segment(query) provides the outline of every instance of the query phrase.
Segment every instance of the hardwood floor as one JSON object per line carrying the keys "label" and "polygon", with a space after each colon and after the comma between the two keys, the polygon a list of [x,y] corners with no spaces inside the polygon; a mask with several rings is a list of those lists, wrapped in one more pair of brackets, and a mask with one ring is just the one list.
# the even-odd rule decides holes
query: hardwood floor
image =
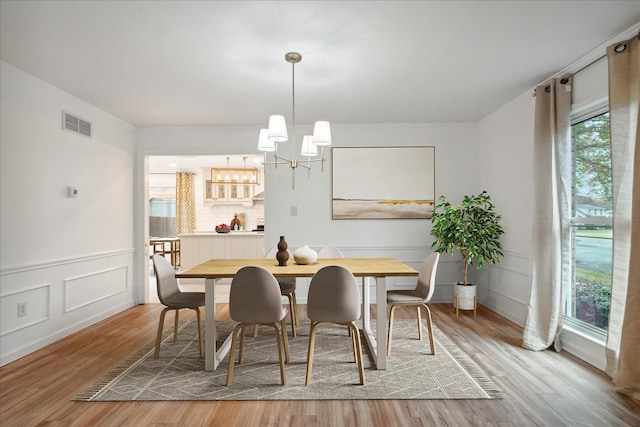
{"label": "hardwood floor", "polygon": [[[475,360],[510,397],[498,400],[427,400],[341,401],[201,402],[80,402],[70,400],[79,392],[138,349],[153,340],[162,305],[148,304],[134,307],[10,364],[0,368],[0,426],[149,426],[159,425],[192,426],[208,425],[263,426],[497,426],[640,426],[640,403],[616,393],[609,378],[599,371],[565,353],[527,351],[521,348],[521,328],[484,307],[479,307],[477,320],[466,312],[456,319],[450,304],[431,304],[434,323]],[[220,303],[218,311],[221,320],[228,317],[227,305]],[[397,310],[397,318],[412,317],[413,313]],[[180,317],[186,320],[196,317],[184,310]],[[166,326],[172,325],[172,315],[167,315]],[[300,315],[306,314],[302,305]]]}

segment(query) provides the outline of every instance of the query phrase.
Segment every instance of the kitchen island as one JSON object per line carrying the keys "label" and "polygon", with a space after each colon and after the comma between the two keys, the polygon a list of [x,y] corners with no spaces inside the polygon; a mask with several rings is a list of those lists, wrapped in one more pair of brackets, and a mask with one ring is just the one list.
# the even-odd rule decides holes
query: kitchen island
{"label": "kitchen island", "polygon": [[228,233],[202,232],[189,233],[180,235],[181,255],[181,270],[186,270],[211,259],[236,259],[241,258],[248,259],[264,257],[265,250],[264,245],[264,232],[240,231],[232,231]]}

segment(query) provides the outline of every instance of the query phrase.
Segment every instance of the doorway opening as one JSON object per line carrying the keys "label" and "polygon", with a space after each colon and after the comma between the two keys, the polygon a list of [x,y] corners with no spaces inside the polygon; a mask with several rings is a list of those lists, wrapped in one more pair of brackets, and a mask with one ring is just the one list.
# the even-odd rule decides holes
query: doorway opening
{"label": "doorway opening", "polygon": [[[236,154],[232,155],[145,155],[146,166],[144,176],[144,220],[142,224],[145,236],[145,244],[148,249],[148,272],[145,276],[144,299],[150,302],[158,302],[156,285],[151,257],[155,253],[160,253],[171,261],[177,272],[193,266],[183,264],[183,250],[176,222],[177,197],[181,197],[176,190],[176,172],[188,172],[193,174],[193,192],[195,215],[195,224],[187,233],[215,233],[215,226],[222,224],[230,224],[237,214],[244,220],[243,229],[247,231],[257,230],[264,227],[264,181],[263,156],[256,154]],[[204,284],[203,280],[199,283],[180,283],[182,289],[188,291],[202,291]],[[228,293],[224,286],[216,286],[217,300],[223,300]]]}

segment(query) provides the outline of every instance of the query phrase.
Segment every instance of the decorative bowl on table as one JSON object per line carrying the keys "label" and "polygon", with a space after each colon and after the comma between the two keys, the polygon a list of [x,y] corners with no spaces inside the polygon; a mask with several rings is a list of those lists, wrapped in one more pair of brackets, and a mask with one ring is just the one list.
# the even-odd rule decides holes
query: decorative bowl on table
{"label": "decorative bowl on table", "polygon": [[310,248],[305,244],[294,251],[293,256],[296,264],[305,265],[313,264],[317,261],[318,257],[318,253],[314,250]]}
{"label": "decorative bowl on table", "polygon": [[230,228],[228,225],[224,224],[220,224],[215,227],[215,231],[218,233],[228,233],[230,232]]}

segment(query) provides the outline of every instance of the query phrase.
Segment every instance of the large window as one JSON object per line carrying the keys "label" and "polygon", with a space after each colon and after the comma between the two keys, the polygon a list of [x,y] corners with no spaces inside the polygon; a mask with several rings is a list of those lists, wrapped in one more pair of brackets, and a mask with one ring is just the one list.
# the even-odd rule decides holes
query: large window
{"label": "large window", "polygon": [[604,333],[607,329],[610,303],[612,267],[612,190],[609,113],[602,113],[572,124],[573,150],[573,174],[572,193],[573,199],[572,238],[572,278],[565,307],[565,316],[585,326]]}

